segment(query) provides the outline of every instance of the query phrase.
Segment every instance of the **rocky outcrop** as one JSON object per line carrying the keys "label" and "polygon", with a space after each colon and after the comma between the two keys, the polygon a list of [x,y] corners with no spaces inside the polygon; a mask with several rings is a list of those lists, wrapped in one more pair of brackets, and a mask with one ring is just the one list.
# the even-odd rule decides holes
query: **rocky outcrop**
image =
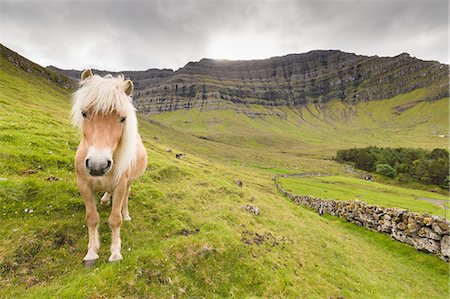
{"label": "rocky outcrop", "polygon": [[[176,71],[151,69],[146,71],[122,72],[126,77],[130,77],[136,84],[134,99],[137,107],[141,112],[152,113],[192,108],[207,109],[219,109],[232,108],[237,104],[258,104],[266,106],[278,106],[283,105],[294,106],[312,102],[319,103],[337,99],[349,103],[389,98],[421,88],[427,88],[427,92],[416,101],[431,101],[448,96],[448,66],[434,61],[423,61],[412,57],[405,53],[392,57],[365,56],[333,50],[326,51],[313,51],[302,54],[294,54],[262,60],[234,61],[203,59],[198,62],[190,62],[184,67]],[[79,72],[53,69],[71,77],[79,78]],[[102,71],[93,71],[102,75],[110,72]]]}
{"label": "rocky outcrop", "polygon": [[414,247],[418,250],[433,254],[438,256],[445,261],[450,261],[450,254],[449,223],[443,218],[427,214],[420,214],[401,209],[393,208],[387,208],[376,205],[369,205],[360,201],[348,201],[326,200],[306,195],[296,195],[289,192],[282,188],[282,187],[275,176],[274,180],[279,191],[284,195],[298,204],[315,210],[321,215],[328,214],[342,218],[359,226],[365,227],[371,230],[388,234],[395,240],[408,244]]}

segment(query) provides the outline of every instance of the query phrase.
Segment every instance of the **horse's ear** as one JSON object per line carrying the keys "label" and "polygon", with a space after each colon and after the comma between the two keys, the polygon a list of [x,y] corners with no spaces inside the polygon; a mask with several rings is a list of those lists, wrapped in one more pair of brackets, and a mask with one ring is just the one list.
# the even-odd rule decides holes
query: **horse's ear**
{"label": "horse's ear", "polygon": [[129,96],[132,94],[134,87],[134,85],[132,81],[131,80],[128,80],[125,82],[125,86],[124,90],[126,95]]}
{"label": "horse's ear", "polygon": [[90,70],[92,69],[86,69],[82,72],[81,77],[81,81],[82,81],[93,75],[92,71]]}

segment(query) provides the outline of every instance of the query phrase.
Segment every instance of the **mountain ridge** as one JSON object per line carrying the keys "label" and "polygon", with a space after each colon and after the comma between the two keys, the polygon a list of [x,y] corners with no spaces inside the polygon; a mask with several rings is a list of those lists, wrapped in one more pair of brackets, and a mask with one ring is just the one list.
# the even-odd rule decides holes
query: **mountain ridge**
{"label": "mountain ridge", "polygon": [[[265,106],[297,106],[312,102],[316,103],[327,102],[334,99],[350,103],[391,98],[397,95],[407,93],[420,88],[428,88],[427,94],[421,101],[432,101],[448,96],[448,66],[435,61],[424,61],[403,53],[393,57],[366,56],[334,50],[316,50],[305,53],[288,55],[256,60],[218,60],[206,58],[196,62],[190,62],[176,71],[165,69],[149,69],[145,71],[128,71],[120,72],[94,71],[101,75],[108,73],[116,75],[121,73],[134,81],[136,89],[134,99],[139,111],[150,114],[196,107],[203,109],[219,109],[232,108],[233,104],[257,104]],[[52,69],[75,79],[80,77],[81,71],[68,71],[50,67]]]}

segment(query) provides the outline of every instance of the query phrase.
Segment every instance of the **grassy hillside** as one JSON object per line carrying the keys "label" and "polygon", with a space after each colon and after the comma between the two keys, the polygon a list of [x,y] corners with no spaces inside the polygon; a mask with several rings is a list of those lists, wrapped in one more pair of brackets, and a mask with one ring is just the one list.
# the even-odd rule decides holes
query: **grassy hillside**
{"label": "grassy hillside", "polygon": [[431,102],[417,102],[428,90],[421,89],[391,99],[359,103],[350,105],[335,101],[325,104],[311,104],[294,107],[265,107],[257,105],[236,105],[235,110],[180,110],[152,115],[151,118],[166,125],[193,135],[206,137],[218,142],[266,151],[274,150],[282,154],[331,156],[336,153],[336,149],[354,147],[362,147],[367,145],[419,147],[429,149],[447,146],[449,119],[449,99],[447,98]]}
{"label": "grassy hillside", "polygon": [[[277,150],[266,149],[263,142],[241,139],[241,143],[226,144],[226,129],[216,130],[218,142],[201,139],[163,125],[149,122],[147,117],[140,117],[140,129],[150,157],[147,173],[133,187],[130,203],[130,213],[133,220],[123,224],[122,242],[124,261],[112,264],[107,262],[110,236],[107,220],[109,209],[101,209],[101,240],[100,259],[95,268],[87,270],[81,262],[87,248],[87,230],[84,224],[84,205],[76,189],[73,159],[79,136],[70,125],[68,91],[48,84],[46,80],[30,75],[0,58],[0,209],[0,298],[32,297],[36,298],[187,297],[294,297],[325,298],[335,297],[356,298],[422,298],[445,298],[448,291],[447,277],[448,265],[437,258],[417,251],[409,246],[393,241],[387,236],[368,231],[332,217],[321,217],[311,211],[298,206],[278,194],[271,180],[272,173],[294,170],[293,162],[301,169],[320,169],[339,172],[341,167],[332,161],[318,159],[313,146],[306,144],[301,148],[299,142],[277,161]],[[257,217],[241,208],[247,204],[259,206],[261,213]],[[257,119],[261,133],[271,122]],[[179,151],[187,154],[183,160],[174,158]],[[199,127],[189,133],[208,134]],[[237,145],[253,142],[253,146],[246,148]],[[243,182],[242,189],[235,184],[236,178]],[[317,144],[327,143],[317,137]],[[245,136],[237,130],[235,136]],[[263,133],[261,141],[268,140]]]}

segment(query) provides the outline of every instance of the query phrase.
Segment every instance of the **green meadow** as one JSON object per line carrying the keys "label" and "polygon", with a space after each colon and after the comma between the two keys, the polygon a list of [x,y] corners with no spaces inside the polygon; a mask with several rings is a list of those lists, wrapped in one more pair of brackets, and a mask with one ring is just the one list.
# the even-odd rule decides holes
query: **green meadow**
{"label": "green meadow", "polygon": [[[107,222],[110,208],[100,208],[100,258],[94,268],[85,268],[82,261],[87,249],[87,231],[84,221],[84,205],[76,188],[73,161],[80,134],[70,124],[70,91],[56,86],[46,80],[18,69],[0,57],[0,298],[199,298],[246,298],[253,297],[276,298],[446,298],[448,293],[448,263],[392,240],[388,236],[366,230],[331,216],[321,217],[311,210],[300,207],[278,193],[271,178],[274,174],[310,171],[345,174],[343,167],[330,159],[336,149],[374,144],[386,146],[395,144],[429,148],[445,146],[445,141],[437,136],[448,128],[448,99],[419,105],[406,111],[412,116],[396,115],[388,108],[414,99],[414,94],[382,102],[365,103],[349,108],[336,101],[323,110],[318,106],[301,108],[309,111],[279,108],[287,117],[271,116],[253,118],[230,111],[178,111],[157,115],[139,115],[140,131],[149,154],[147,173],[133,185],[130,203],[131,221],[122,225],[122,253],[125,259],[118,263],[107,263],[111,235]],[[388,190],[401,193],[404,199],[388,203],[420,211],[430,207],[418,205],[412,198],[415,190],[399,191],[395,187],[383,186]],[[349,197],[365,188],[344,177],[336,177],[349,187]],[[242,209],[246,205],[256,205],[260,210],[259,216]],[[311,182],[310,192],[319,192],[324,181]],[[374,195],[384,192],[381,187],[366,190]],[[342,118],[349,110],[355,110],[342,125]],[[184,159],[175,159],[175,153],[186,153]],[[246,109],[267,111],[260,107],[241,107]],[[380,200],[389,201],[389,197],[375,196]],[[377,119],[390,111],[383,121]],[[240,188],[234,180],[243,181]],[[336,182],[327,185],[341,185]]]}
{"label": "green meadow", "polygon": [[375,204],[387,207],[392,207],[411,210],[411,211],[421,213],[429,213],[435,215],[444,216],[444,205],[448,206],[448,197],[437,193],[388,185],[364,180],[357,178],[338,176],[324,176],[326,177],[282,178],[279,179],[282,185],[286,190],[296,194],[309,195],[325,199],[344,200],[356,200],[365,201],[369,204]]}

